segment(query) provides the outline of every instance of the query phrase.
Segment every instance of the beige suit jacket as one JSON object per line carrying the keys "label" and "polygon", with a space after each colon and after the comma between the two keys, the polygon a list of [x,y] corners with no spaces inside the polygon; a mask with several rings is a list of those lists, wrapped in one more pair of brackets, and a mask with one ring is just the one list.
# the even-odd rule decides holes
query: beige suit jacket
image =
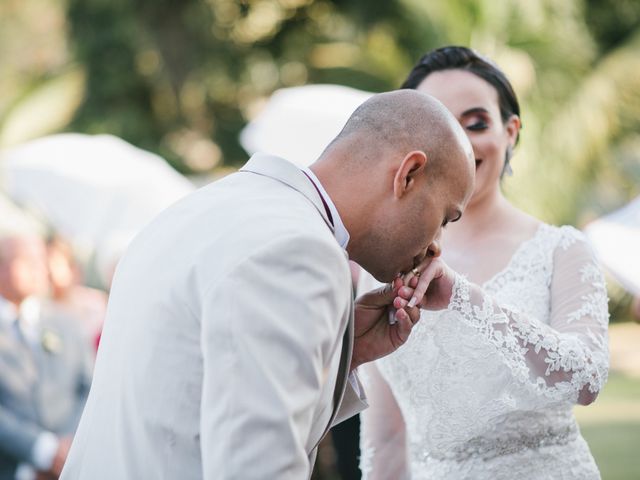
{"label": "beige suit jacket", "polygon": [[306,176],[296,166],[276,157],[255,155],[242,170],[193,193],[161,214],[136,238],[117,268],[90,395],[62,479],[304,479],[310,477],[317,445],[330,426],[366,407],[347,380],[353,340],[353,305],[347,256],[335,240],[319,195]]}

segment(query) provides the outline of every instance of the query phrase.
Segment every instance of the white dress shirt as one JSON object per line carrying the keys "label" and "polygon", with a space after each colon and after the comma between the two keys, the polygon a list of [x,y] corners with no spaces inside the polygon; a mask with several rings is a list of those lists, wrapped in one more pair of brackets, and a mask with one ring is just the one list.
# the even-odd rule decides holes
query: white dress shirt
{"label": "white dress shirt", "polygon": [[320,195],[325,202],[331,214],[334,226],[334,232],[336,239],[341,247],[346,250],[346,248],[350,239],[350,236],[343,222],[335,205],[317,177],[310,168],[304,168],[303,170],[311,180],[319,191]]}

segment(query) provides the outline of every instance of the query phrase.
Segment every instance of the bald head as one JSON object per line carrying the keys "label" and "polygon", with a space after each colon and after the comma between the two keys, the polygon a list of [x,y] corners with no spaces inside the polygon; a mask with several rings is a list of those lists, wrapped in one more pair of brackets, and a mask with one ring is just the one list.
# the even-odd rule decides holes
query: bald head
{"label": "bald head", "polygon": [[346,147],[361,154],[349,155],[348,162],[368,168],[373,167],[372,163],[388,157],[379,153],[383,151],[402,155],[413,150],[423,151],[429,159],[429,168],[440,169],[446,165],[447,160],[461,159],[473,165],[473,155],[471,146],[464,132],[457,121],[444,105],[431,96],[412,90],[398,90],[373,96],[357,108],[325,153],[331,154],[332,148]]}
{"label": "bald head", "polygon": [[438,256],[440,251],[438,240],[443,225],[460,217],[472,192],[475,172],[475,162],[471,144],[458,122],[442,103],[430,96],[414,90],[399,90],[372,96],[354,112],[340,133],[311,167],[331,197],[350,235],[350,239],[347,249],[350,257],[381,281],[389,281],[400,272],[406,272],[426,256]]}

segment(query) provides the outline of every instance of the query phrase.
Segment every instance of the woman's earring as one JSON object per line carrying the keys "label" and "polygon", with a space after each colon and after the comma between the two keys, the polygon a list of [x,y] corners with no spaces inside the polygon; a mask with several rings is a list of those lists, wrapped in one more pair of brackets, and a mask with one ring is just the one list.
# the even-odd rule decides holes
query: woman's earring
{"label": "woman's earring", "polygon": [[511,146],[508,146],[505,153],[505,161],[503,171],[503,175],[505,174],[509,176],[513,176],[513,170],[510,162],[513,154],[513,150]]}

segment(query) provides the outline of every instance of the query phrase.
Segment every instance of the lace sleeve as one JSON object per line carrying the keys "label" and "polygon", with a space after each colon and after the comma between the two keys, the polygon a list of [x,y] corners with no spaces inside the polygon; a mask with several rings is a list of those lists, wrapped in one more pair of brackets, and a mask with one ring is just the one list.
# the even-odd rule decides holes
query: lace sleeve
{"label": "lace sleeve", "polygon": [[400,480],[408,478],[408,469],[405,425],[400,409],[390,388],[374,363],[369,363],[359,368],[359,373],[369,396],[369,408],[363,411],[360,416],[361,425],[360,440],[360,467],[364,480],[388,479],[392,478]]}
{"label": "lace sleeve", "polygon": [[607,296],[604,279],[591,248],[580,233],[574,229],[565,229],[563,237],[555,251],[551,290],[550,321],[548,325],[538,319],[505,305],[501,305],[479,288],[462,277],[457,277],[449,309],[461,315],[464,321],[479,331],[497,350],[523,387],[552,401],[568,401],[587,405],[593,401],[606,381],[608,370],[608,342],[607,329],[608,319]]}

